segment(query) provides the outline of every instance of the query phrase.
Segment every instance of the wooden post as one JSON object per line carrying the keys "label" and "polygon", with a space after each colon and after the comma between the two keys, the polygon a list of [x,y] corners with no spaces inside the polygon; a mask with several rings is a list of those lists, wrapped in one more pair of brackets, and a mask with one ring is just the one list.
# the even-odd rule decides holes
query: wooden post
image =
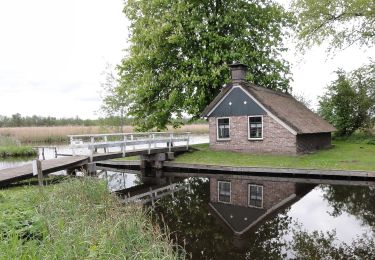
{"label": "wooden post", "polygon": [[124,158],[126,154],[126,147],[127,137],[128,136],[124,135],[124,143],[122,147],[122,154]]}
{"label": "wooden post", "polygon": [[190,133],[187,133],[187,142],[186,147],[188,151],[189,149],[189,143],[190,137]]}
{"label": "wooden post", "polygon": [[151,138],[152,138],[150,133],[148,140],[148,154],[150,154],[151,150]]}
{"label": "wooden post", "polygon": [[33,170],[33,175],[36,176],[37,174],[38,178],[38,182],[39,186],[43,186],[43,176],[41,162],[39,159],[37,159],[32,162]]}
{"label": "wooden post", "polygon": [[[133,133],[131,136],[131,141],[135,140],[134,139]],[[135,150],[135,145],[133,143],[133,150]]]}
{"label": "wooden post", "polygon": [[[107,136],[104,136],[104,140],[106,144],[108,140]],[[107,153],[107,149],[108,148],[104,147],[104,153]]]}
{"label": "wooden post", "polygon": [[57,147],[55,145],[54,150],[55,154],[55,158],[57,158]]}
{"label": "wooden post", "polygon": [[152,187],[150,187],[150,192],[151,200],[153,207],[155,204],[154,197],[154,193],[152,191]]}
{"label": "wooden post", "polygon": [[44,153],[45,149],[44,147],[40,148],[42,149],[42,159],[45,160],[45,151]]}
{"label": "wooden post", "polygon": [[172,138],[172,134],[170,134],[169,138],[168,149],[169,147],[169,152],[171,152]]}
{"label": "wooden post", "polygon": [[92,146],[88,149],[90,149],[90,161],[92,164],[93,160],[93,158],[94,148]]}

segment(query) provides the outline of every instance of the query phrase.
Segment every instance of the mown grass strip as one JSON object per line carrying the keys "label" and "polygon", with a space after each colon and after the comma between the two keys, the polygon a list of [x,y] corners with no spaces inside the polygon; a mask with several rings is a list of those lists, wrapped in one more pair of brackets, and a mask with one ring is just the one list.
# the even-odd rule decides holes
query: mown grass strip
{"label": "mown grass strip", "polygon": [[224,165],[233,166],[248,166],[271,167],[303,168],[318,169],[358,170],[371,171],[375,171],[375,145],[364,143],[351,143],[347,141],[333,141],[334,147],[331,149],[320,151],[315,153],[295,156],[283,155],[275,155],[242,153],[226,151],[216,151],[210,150],[207,144],[194,146],[196,151],[184,154],[176,158],[176,162],[186,163]]}

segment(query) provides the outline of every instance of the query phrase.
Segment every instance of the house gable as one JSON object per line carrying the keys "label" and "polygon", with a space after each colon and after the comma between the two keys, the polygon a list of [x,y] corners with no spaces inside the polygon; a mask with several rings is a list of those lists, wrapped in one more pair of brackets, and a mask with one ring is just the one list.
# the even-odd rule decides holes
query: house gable
{"label": "house gable", "polygon": [[246,93],[241,89],[243,88],[235,87],[229,91],[213,109],[208,116],[213,117],[227,117],[231,116],[260,115],[267,115],[267,112],[261,107]]}

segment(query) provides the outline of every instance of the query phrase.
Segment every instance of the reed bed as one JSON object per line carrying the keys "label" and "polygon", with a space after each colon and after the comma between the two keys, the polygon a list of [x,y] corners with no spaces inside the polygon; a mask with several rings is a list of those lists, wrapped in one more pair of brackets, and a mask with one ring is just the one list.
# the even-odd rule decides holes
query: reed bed
{"label": "reed bed", "polygon": [[[0,128],[0,135],[10,137],[20,141],[23,144],[56,144],[67,143],[69,140],[67,135],[82,134],[114,133],[119,131],[118,127],[87,126],[57,126],[55,127],[24,127],[4,128]],[[190,132],[194,134],[201,134],[208,133],[208,124],[192,124],[190,125],[185,125],[179,128],[175,129],[172,127],[168,127],[168,131],[180,133],[181,132]],[[125,126],[123,131],[129,133],[134,132],[134,128],[131,126]]]}

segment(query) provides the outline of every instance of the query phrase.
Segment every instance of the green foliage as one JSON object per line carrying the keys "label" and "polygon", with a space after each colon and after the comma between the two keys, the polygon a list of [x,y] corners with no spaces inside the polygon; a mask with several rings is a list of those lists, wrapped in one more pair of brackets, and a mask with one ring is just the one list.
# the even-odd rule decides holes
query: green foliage
{"label": "green foliage", "polygon": [[357,129],[372,128],[374,124],[375,108],[375,63],[373,63],[347,74],[342,71],[337,71],[337,79],[327,87],[327,92],[320,98],[319,102],[320,106],[318,112],[321,116],[334,125],[339,130],[335,133],[339,136],[348,136],[355,132]]}
{"label": "green foliage", "polygon": [[249,65],[248,80],[265,87],[287,91],[289,87],[289,64],[280,57],[285,50],[281,39],[287,34],[283,28],[292,24],[291,16],[279,5],[270,0],[253,1],[235,0],[178,1],[170,0],[128,0],[125,5],[124,11],[130,22],[130,42],[129,55],[123,59],[119,69],[121,80],[121,88],[127,93],[132,102],[129,109],[131,115],[135,117],[135,123],[140,129],[145,130],[153,128],[162,129],[168,124],[178,125],[174,118],[180,119],[186,113],[197,118],[203,110],[213,99],[218,94],[224,83],[229,83],[229,74],[228,65],[237,60]]}
{"label": "green foliage", "polygon": [[308,154],[296,156],[290,155],[273,155],[255,154],[241,153],[226,151],[214,151],[210,150],[207,144],[193,146],[198,150],[190,153],[186,153],[177,157],[176,162],[200,164],[210,164],[236,166],[249,166],[272,167],[300,168],[321,169],[361,170],[368,171],[375,171],[375,161],[374,159],[375,149],[374,145],[358,143],[351,143],[344,141],[333,141],[334,146],[332,149],[320,151],[313,154]]}
{"label": "green foliage", "polygon": [[310,47],[315,44],[320,45],[322,42],[327,40],[331,48],[341,49],[356,43],[362,46],[366,46],[371,47],[375,42],[375,5],[373,0],[318,0],[293,0],[293,9],[298,19],[298,37],[302,42],[302,46]]}
{"label": "green foliage", "polygon": [[15,193],[11,190],[1,192],[0,232],[4,235],[0,236],[0,259],[177,259],[178,255],[173,251],[173,247],[166,237],[162,236],[160,230],[152,226],[150,222],[140,207],[130,205],[126,206],[119,203],[114,195],[108,193],[106,183],[89,178],[82,180],[68,180],[58,185],[46,187],[41,193],[29,188],[19,190]]}
{"label": "green foliage", "polygon": [[116,120],[113,120],[111,125],[118,125],[121,127],[120,132],[123,132],[123,127],[125,123],[125,113],[127,109],[129,101],[128,96],[124,88],[119,88],[118,86],[119,82],[113,71],[112,65],[107,64],[106,68],[102,73],[105,77],[104,81],[101,85],[104,91],[105,95],[102,99],[102,104],[101,109],[106,115],[108,119],[119,119],[119,124],[117,124]]}

